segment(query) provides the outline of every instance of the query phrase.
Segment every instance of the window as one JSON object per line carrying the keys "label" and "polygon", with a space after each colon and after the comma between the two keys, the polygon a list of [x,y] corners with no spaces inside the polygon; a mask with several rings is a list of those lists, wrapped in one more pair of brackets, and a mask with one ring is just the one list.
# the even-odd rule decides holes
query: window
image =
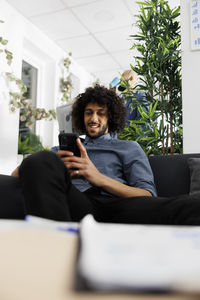
{"label": "window", "polygon": [[[38,72],[37,68],[36,68],[30,64],[25,61],[22,61],[22,80],[24,84],[25,84],[27,88],[27,92],[23,96],[27,99],[31,99],[32,105],[32,106],[36,107],[37,101],[37,88]],[[29,128],[25,126],[25,121],[21,121],[20,119],[19,126],[19,134],[25,134],[25,133],[30,131],[30,129]],[[34,124],[31,130],[34,134],[35,132],[35,124]],[[22,114],[22,111],[20,111],[20,114]]]}
{"label": "window", "polygon": [[[34,123],[30,130],[30,128],[26,126],[26,121],[28,121],[29,120],[22,121],[20,118],[19,125],[19,132],[18,149],[18,153],[21,154],[25,155],[42,150],[43,150],[43,147],[39,136],[36,135],[36,124]],[[22,61],[22,80],[25,85],[26,85],[27,89],[26,93],[24,95],[25,99],[30,99],[32,106],[36,107],[37,105],[37,91],[38,73],[38,69],[33,66],[25,61]],[[21,117],[23,113],[23,109],[20,110]]]}

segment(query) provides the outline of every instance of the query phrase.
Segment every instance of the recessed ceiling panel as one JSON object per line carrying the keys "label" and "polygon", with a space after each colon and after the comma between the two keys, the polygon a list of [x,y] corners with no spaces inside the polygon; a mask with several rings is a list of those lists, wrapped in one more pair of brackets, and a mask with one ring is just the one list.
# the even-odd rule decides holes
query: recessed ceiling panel
{"label": "recessed ceiling panel", "polygon": [[79,18],[81,18],[81,22],[88,28],[89,28],[92,33],[105,31],[118,28],[122,26],[130,25],[131,21],[131,15],[127,7],[122,0],[103,0],[99,1],[82,6],[72,8],[75,15]]}
{"label": "recessed ceiling panel", "polygon": [[62,2],[61,0],[7,0],[8,3],[14,7],[25,16],[28,17],[39,15],[52,12],[55,11],[57,11],[65,8],[65,6]]}
{"label": "recessed ceiling panel", "polygon": [[112,57],[106,54],[107,55],[101,55],[93,56],[88,58],[76,59],[77,62],[81,65],[88,71],[92,73],[94,72],[101,71],[105,71],[119,68],[119,66]]}
{"label": "recessed ceiling panel", "polygon": [[99,40],[100,41],[106,50],[110,52],[122,50],[126,50],[130,48],[132,46],[132,42],[130,38],[130,34],[134,34],[135,32],[134,33],[135,28],[130,28],[133,26],[128,26],[114,30],[111,30],[106,32],[98,33],[94,34],[98,41]]}
{"label": "recessed ceiling panel", "polygon": [[[129,50],[135,41],[129,36],[137,33],[138,29],[135,25],[136,19],[134,15],[138,13],[139,5],[135,2],[138,0],[7,0],[7,2],[19,11],[50,38],[54,41],[67,52],[71,51],[74,59],[84,67],[87,71],[99,76],[105,81],[106,77],[110,82],[118,69],[123,71],[130,68],[130,64],[135,64],[134,58],[137,54],[137,50]],[[170,6],[173,7],[180,5],[180,0],[168,0]]]}
{"label": "recessed ceiling panel", "polygon": [[125,70],[130,68],[130,64],[134,65],[135,63],[135,61],[134,56],[136,55],[136,51],[132,50],[124,50],[126,51],[121,51],[114,53],[112,53],[112,55],[114,58],[119,64],[122,69]]}
{"label": "recessed ceiling panel", "polygon": [[67,51],[71,51],[73,55],[74,58],[80,58],[93,56],[98,54],[102,54],[106,52],[105,51],[103,47],[97,42],[93,36],[89,35],[84,35],[86,36],[83,36],[75,38],[66,39],[58,41],[58,43],[61,47]]}
{"label": "recessed ceiling panel", "polygon": [[71,11],[70,11],[66,9],[61,11],[45,15],[30,18],[33,23],[37,26],[51,38],[56,41],[60,39],[69,38],[69,37],[78,36],[85,34],[88,34],[88,32],[85,28],[74,16]]}

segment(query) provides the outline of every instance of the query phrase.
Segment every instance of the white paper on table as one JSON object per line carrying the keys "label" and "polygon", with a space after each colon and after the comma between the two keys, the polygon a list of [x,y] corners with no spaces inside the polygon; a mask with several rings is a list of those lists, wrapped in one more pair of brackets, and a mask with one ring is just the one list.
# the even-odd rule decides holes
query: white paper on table
{"label": "white paper on table", "polygon": [[82,221],[80,226],[81,242],[81,250],[78,263],[78,269],[81,275],[87,282],[91,288],[103,290],[147,290],[152,289],[200,291],[200,227],[196,226],[173,226],[139,225],[113,224],[97,223],[91,215],[87,215]]}
{"label": "white paper on table", "polygon": [[71,222],[57,221],[52,220],[39,217],[30,215],[27,215],[25,219],[27,222],[35,225],[39,227],[40,228],[49,229],[62,230],[64,231],[70,228],[71,229],[79,229],[79,223],[75,222]]}

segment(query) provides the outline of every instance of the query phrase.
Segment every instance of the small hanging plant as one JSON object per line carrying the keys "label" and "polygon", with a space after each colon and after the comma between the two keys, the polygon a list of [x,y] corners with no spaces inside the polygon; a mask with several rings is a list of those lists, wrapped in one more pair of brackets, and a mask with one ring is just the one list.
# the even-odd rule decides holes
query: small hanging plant
{"label": "small hanging plant", "polygon": [[[43,108],[39,108],[33,107],[31,99],[27,99],[23,96],[27,90],[27,88],[24,84],[23,81],[18,78],[11,72],[7,72],[5,73],[8,83],[10,100],[9,103],[9,107],[10,111],[14,113],[15,112],[19,109],[20,109],[20,120],[25,122],[25,126],[29,127],[30,129],[33,125],[35,121],[44,119],[49,120],[56,119],[56,113],[54,109],[46,110]],[[0,53],[4,53],[5,57],[6,60],[8,65],[11,66],[13,57],[13,54],[6,47],[8,42],[9,41],[0,36],[0,42],[1,46]],[[0,23],[4,23],[1,19]]]}
{"label": "small hanging plant", "polygon": [[62,94],[62,96],[61,100],[63,104],[69,102],[73,100],[71,97],[71,95],[73,87],[71,78],[71,74],[69,69],[70,69],[71,62],[70,58],[72,54],[70,51],[68,54],[68,57],[64,59],[63,66],[64,64],[64,74],[62,78],[60,80],[60,90]]}
{"label": "small hanging plant", "polygon": [[[7,64],[10,66],[12,62],[13,56],[13,55],[6,47],[6,46],[8,42],[8,40],[7,40],[2,37],[0,37],[0,44],[2,45],[2,49],[0,49],[0,53],[4,53],[5,55],[6,61],[7,59]],[[0,20],[0,23],[4,23],[4,21]]]}
{"label": "small hanging plant", "polygon": [[9,102],[11,112],[16,112],[17,109],[21,109],[20,118],[21,121],[25,122],[25,126],[30,127],[32,127],[34,123],[34,120],[40,120],[44,119],[49,120],[56,119],[56,113],[54,109],[48,110],[48,111],[43,108],[36,108],[32,106],[32,101],[31,99],[27,99],[23,96],[25,92],[26,94],[27,88],[23,82],[11,73],[7,72],[6,74],[8,79],[9,79],[9,82],[13,82],[17,85],[18,89],[18,91],[17,92],[11,91],[9,92],[10,98],[10,104]]}

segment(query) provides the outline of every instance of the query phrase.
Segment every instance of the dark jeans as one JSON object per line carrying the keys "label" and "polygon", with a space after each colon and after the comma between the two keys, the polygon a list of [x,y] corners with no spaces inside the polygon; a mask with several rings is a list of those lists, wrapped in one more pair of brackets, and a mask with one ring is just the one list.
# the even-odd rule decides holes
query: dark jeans
{"label": "dark jeans", "polygon": [[86,214],[91,213],[97,221],[105,222],[139,224],[165,224],[200,225],[200,198],[191,197],[187,195],[183,196],[166,198],[156,197],[139,197],[123,198],[115,197],[113,198],[100,195],[94,188],[83,193],[76,189],[71,182],[67,169],[57,155],[51,152],[43,151],[32,155],[26,158],[23,162],[20,169],[20,177],[23,193],[25,200],[26,213],[51,219],[65,221],[80,221]]}
{"label": "dark jeans", "polygon": [[[186,195],[175,197],[164,198],[158,197],[130,197],[132,198],[107,197],[100,195],[97,189],[93,188],[83,193],[76,189],[71,182],[68,172],[64,165],[57,155],[51,152],[43,151],[32,155],[26,158],[22,163],[20,170],[20,180],[9,176],[4,176],[0,177],[0,193],[1,197],[0,210],[0,218],[5,217],[6,213],[8,218],[15,218],[16,210],[22,219],[25,214],[29,214],[55,220],[66,221],[80,221],[86,214],[91,213],[97,221],[117,223],[142,224],[184,225],[200,225],[200,197],[193,197]],[[2,202],[6,208],[1,210]]]}

